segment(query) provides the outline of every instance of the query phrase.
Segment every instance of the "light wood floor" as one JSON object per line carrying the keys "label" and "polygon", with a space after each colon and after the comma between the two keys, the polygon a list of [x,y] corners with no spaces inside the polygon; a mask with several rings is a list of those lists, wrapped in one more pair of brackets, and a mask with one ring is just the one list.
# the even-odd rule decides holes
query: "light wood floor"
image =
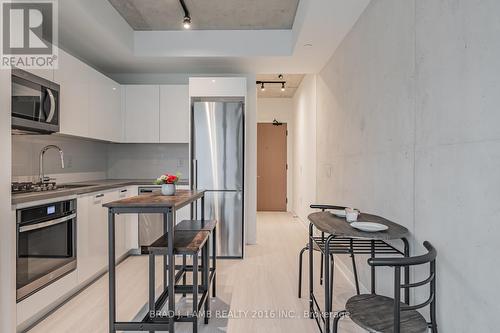
{"label": "light wood floor", "polygon": [[[297,298],[298,264],[298,253],[306,243],[307,231],[304,225],[287,213],[268,213],[258,212],[258,245],[246,246],[246,260],[218,260],[218,294],[216,299],[212,299],[212,318],[209,325],[199,324],[199,332],[252,332],[319,332],[315,322],[304,317],[304,311],[308,311],[307,291],[308,287],[307,270],[307,254],[304,255],[303,298]],[[97,333],[108,331],[107,275],[105,275],[61,307],[32,329],[31,333],[48,332],[52,333],[67,332]],[[117,268],[117,320],[132,320],[143,307],[147,299],[147,257],[134,256],[123,261]],[[335,275],[335,295],[334,310],[341,309],[347,298],[355,293],[351,285],[338,269]],[[340,332],[360,332],[350,321],[342,320]],[[176,324],[176,332],[191,332],[191,324]],[[315,281],[318,299],[322,300],[319,281]],[[179,306],[189,305],[189,299],[179,300]],[[158,284],[161,279],[161,271],[157,270]],[[285,318],[291,315],[295,318]],[[157,269],[160,263],[159,257]]]}

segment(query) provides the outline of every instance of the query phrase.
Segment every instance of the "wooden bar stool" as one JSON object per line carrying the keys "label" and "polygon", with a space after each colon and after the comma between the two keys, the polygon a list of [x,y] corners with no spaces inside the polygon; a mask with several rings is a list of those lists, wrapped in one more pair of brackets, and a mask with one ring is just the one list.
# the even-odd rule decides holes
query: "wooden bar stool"
{"label": "wooden bar stool", "polygon": [[[193,323],[193,332],[197,332],[198,318],[204,305],[204,310],[205,324],[208,324],[209,316],[209,275],[208,252],[208,240],[211,233],[205,230],[176,230],[174,234],[174,254],[192,256],[192,269],[186,270],[184,266],[176,273],[174,286],[168,286],[155,302],[155,255],[164,255],[168,249],[168,233],[157,239],[154,243],[147,247],[147,251],[149,255],[149,315],[154,314],[156,310],[160,310],[165,303],[169,292],[180,293],[185,294],[190,292],[193,296],[193,306],[191,315],[182,317],[183,321],[189,321]],[[192,285],[188,285],[178,286],[177,283],[188,271],[192,271]],[[198,262],[198,257],[201,251],[202,262],[202,275],[201,288],[198,282],[198,275],[200,268]],[[179,317],[170,313],[171,318]],[[175,266],[175,262],[167,264]],[[201,297],[198,296],[201,290]]]}

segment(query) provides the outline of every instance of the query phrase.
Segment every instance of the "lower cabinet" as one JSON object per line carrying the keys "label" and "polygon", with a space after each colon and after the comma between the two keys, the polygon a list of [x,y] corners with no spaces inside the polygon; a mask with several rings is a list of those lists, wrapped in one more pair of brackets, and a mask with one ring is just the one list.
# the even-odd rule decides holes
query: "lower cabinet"
{"label": "lower cabinet", "polygon": [[[126,187],[105,192],[95,193],[78,198],[77,245],[77,259],[78,283],[83,283],[89,280],[106,269],[108,265],[108,209],[102,206],[103,204],[125,198],[134,195],[134,187]],[[115,258],[118,259],[125,255],[132,247],[130,245],[130,237],[128,234],[131,229],[129,225],[135,219],[130,215],[117,215],[115,221]]]}
{"label": "lower cabinet", "polygon": [[107,197],[112,195],[109,193],[96,193],[78,198],[77,245],[77,260],[78,282],[83,284],[107,267],[107,247],[108,237],[107,214],[106,210],[102,205]]}

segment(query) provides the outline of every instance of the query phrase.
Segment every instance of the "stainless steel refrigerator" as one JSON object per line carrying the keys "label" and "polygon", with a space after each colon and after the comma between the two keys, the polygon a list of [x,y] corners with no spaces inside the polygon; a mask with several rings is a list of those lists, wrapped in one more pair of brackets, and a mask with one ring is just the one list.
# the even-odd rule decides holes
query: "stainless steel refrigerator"
{"label": "stainless steel refrigerator", "polygon": [[218,255],[222,257],[237,258],[242,258],[244,249],[243,243],[244,239],[244,107],[244,98],[192,98],[192,129],[191,133],[192,179],[193,188],[206,190],[205,199],[205,219],[216,219],[218,223],[217,229]]}

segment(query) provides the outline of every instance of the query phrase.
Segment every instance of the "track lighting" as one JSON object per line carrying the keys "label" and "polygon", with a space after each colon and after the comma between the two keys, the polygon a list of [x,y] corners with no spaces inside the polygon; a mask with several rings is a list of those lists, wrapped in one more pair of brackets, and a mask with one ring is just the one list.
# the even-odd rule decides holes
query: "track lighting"
{"label": "track lighting", "polygon": [[183,25],[184,29],[186,29],[186,30],[191,28],[191,17],[188,9],[184,1],[185,0],[179,0],[179,1],[184,12]]}
{"label": "track lighting", "polygon": [[265,91],[265,84],[281,84],[281,91],[284,92],[286,88],[285,89],[286,81],[262,81],[258,80],[257,82],[256,80],[256,84],[261,86],[260,87],[261,91]]}

